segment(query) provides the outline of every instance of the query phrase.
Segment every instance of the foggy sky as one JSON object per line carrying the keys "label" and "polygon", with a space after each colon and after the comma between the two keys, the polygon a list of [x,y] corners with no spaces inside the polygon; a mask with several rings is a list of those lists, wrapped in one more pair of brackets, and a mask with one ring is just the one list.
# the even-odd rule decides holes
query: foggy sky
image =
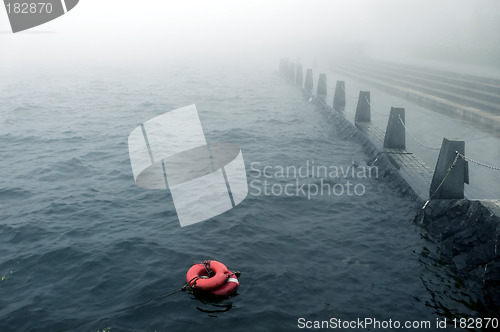
{"label": "foggy sky", "polygon": [[403,52],[416,46],[447,44],[485,46],[500,45],[500,1],[492,0],[288,0],[251,0],[247,1],[229,0],[184,0],[180,1],[140,0],[80,0],[80,4],[67,14],[51,22],[18,34],[11,34],[5,8],[0,9],[0,68],[10,67],[41,66],[52,64],[75,66],[82,64],[154,64],[172,60],[205,58],[222,59],[249,57],[261,58],[287,56],[307,57],[330,54],[340,50],[346,45],[360,45],[370,53]]}

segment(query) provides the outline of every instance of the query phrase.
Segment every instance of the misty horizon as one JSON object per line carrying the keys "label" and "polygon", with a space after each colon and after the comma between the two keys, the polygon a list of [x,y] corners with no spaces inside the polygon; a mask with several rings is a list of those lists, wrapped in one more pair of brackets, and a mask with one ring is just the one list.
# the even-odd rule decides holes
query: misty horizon
{"label": "misty horizon", "polygon": [[[236,59],[253,59],[257,61],[285,56],[308,60],[319,59],[363,57],[410,57],[495,66],[500,53],[498,46],[500,26],[500,2],[492,0],[397,1],[393,0],[315,1],[184,1],[180,3],[145,1],[110,1],[103,3],[96,0],[81,1],[76,9],[60,18],[27,31],[15,34],[1,33],[2,68],[17,68],[53,65],[70,67],[76,63],[80,65],[143,65],[146,58],[148,65],[204,60],[222,63]],[[6,13],[3,9],[0,13],[0,31],[7,32],[10,28]]]}

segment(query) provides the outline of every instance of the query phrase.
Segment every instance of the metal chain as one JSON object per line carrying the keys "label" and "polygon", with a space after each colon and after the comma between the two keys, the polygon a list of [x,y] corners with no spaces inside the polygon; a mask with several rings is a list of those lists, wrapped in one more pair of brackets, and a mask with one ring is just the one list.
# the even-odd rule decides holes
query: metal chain
{"label": "metal chain", "polygon": [[466,161],[469,161],[478,165],[495,170],[496,170],[500,171],[500,167],[494,166],[481,162],[475,160],[471,158],[467,157],[464,155],[458,152],[456,152],[460,157]]}
{"label": "metal chain", "polygon": [[401,116],[398,115],[399,120],[406,130],[411,138],[412,138],[419,144],[428,149],[433,150],[440,150],[440,147],[431,147],[425,144],[416,138],[406,126],[402,119],[401,120]]}

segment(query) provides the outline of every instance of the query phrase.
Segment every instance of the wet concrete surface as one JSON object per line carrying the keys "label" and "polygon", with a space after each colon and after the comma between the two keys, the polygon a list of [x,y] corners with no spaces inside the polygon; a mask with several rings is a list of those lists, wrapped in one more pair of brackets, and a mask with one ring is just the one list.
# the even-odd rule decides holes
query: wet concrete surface
{"label": "wet concrete surface", "polygon": [[[327,72],[328,87],[326,99],[327,103],[332,104],[336,80],[344,80],[346,92],[346,106],[344,111],[347,119],[353,122],[359,91],[371,91],[371,110],[372,124],[385,131],[391,107],[404,107],[406,111],[406,125],[408,129],[406,141],[407,150],[412,152],[426,163],[428,167],[434,170],[443,137],[465,140],[465,155],[473,159],[494,166],[500,166],[500,132],[482,127],[474,123],[443,114],[437,111],[424,108],[404,99],[393,96],[364,82],[357,81],[348,75],[321,69],[314,73],[316,83],[319,72]],[[500,197],[500,172],[469,162],[470,185],[466,185],[465,196],[472,199],[495,199]]]}

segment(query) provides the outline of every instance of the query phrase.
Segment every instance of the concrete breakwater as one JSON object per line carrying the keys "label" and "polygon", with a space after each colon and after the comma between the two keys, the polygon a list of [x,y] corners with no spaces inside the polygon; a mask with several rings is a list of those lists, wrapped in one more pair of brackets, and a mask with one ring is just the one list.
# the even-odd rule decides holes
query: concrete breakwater
{"label": "concrete breakwater", "polygon": [[402,97],[422,106],[439,112],[451,114],[495,130],[500,130],[500,79],[488,78],[465,74],[461,74],[406,65],[371,61],[369,62],[357,62],[346,65],[335,66],[334,70],[382,89],[392,94]]}
{"label": "concrete breakwater", "polygon": [[307,99],[331,117],[342,135],[353,138],[362,144],[369,158],[367,165],[378,166],[380,177],[387,178],[397,191],[411,196],[422,204],[422,211],[416,211],[415,222],[422,226],[429,239],[438,244],[440,260],[461,279],[468,292],[475,294],[482,312],[490,316],[497,316],[500,311],[500,253],[497,249],[500,238],[500,200],[468,200],[464,198],[464,184],[469,182],[468,163],[476,161],[465,156],[465,142],[444,138],[436,165],[433,171],[411,152],[406,150],[406,128],[404,108],[392,108],[385,131],[373,125],[370,121],[370,91],[360,91],[354,121],[348,120],[344,113],[346,104],[345,91],[346,81],[337,81],[331,107],[327,101],[326,89],[327,79],[325,74],[320,74],[315,95],[311,69],[307,69],[305,84],[296,79],[299,66],[291,66],[283,59],[280,65],[280,72],[290,83],[298,85]]}

